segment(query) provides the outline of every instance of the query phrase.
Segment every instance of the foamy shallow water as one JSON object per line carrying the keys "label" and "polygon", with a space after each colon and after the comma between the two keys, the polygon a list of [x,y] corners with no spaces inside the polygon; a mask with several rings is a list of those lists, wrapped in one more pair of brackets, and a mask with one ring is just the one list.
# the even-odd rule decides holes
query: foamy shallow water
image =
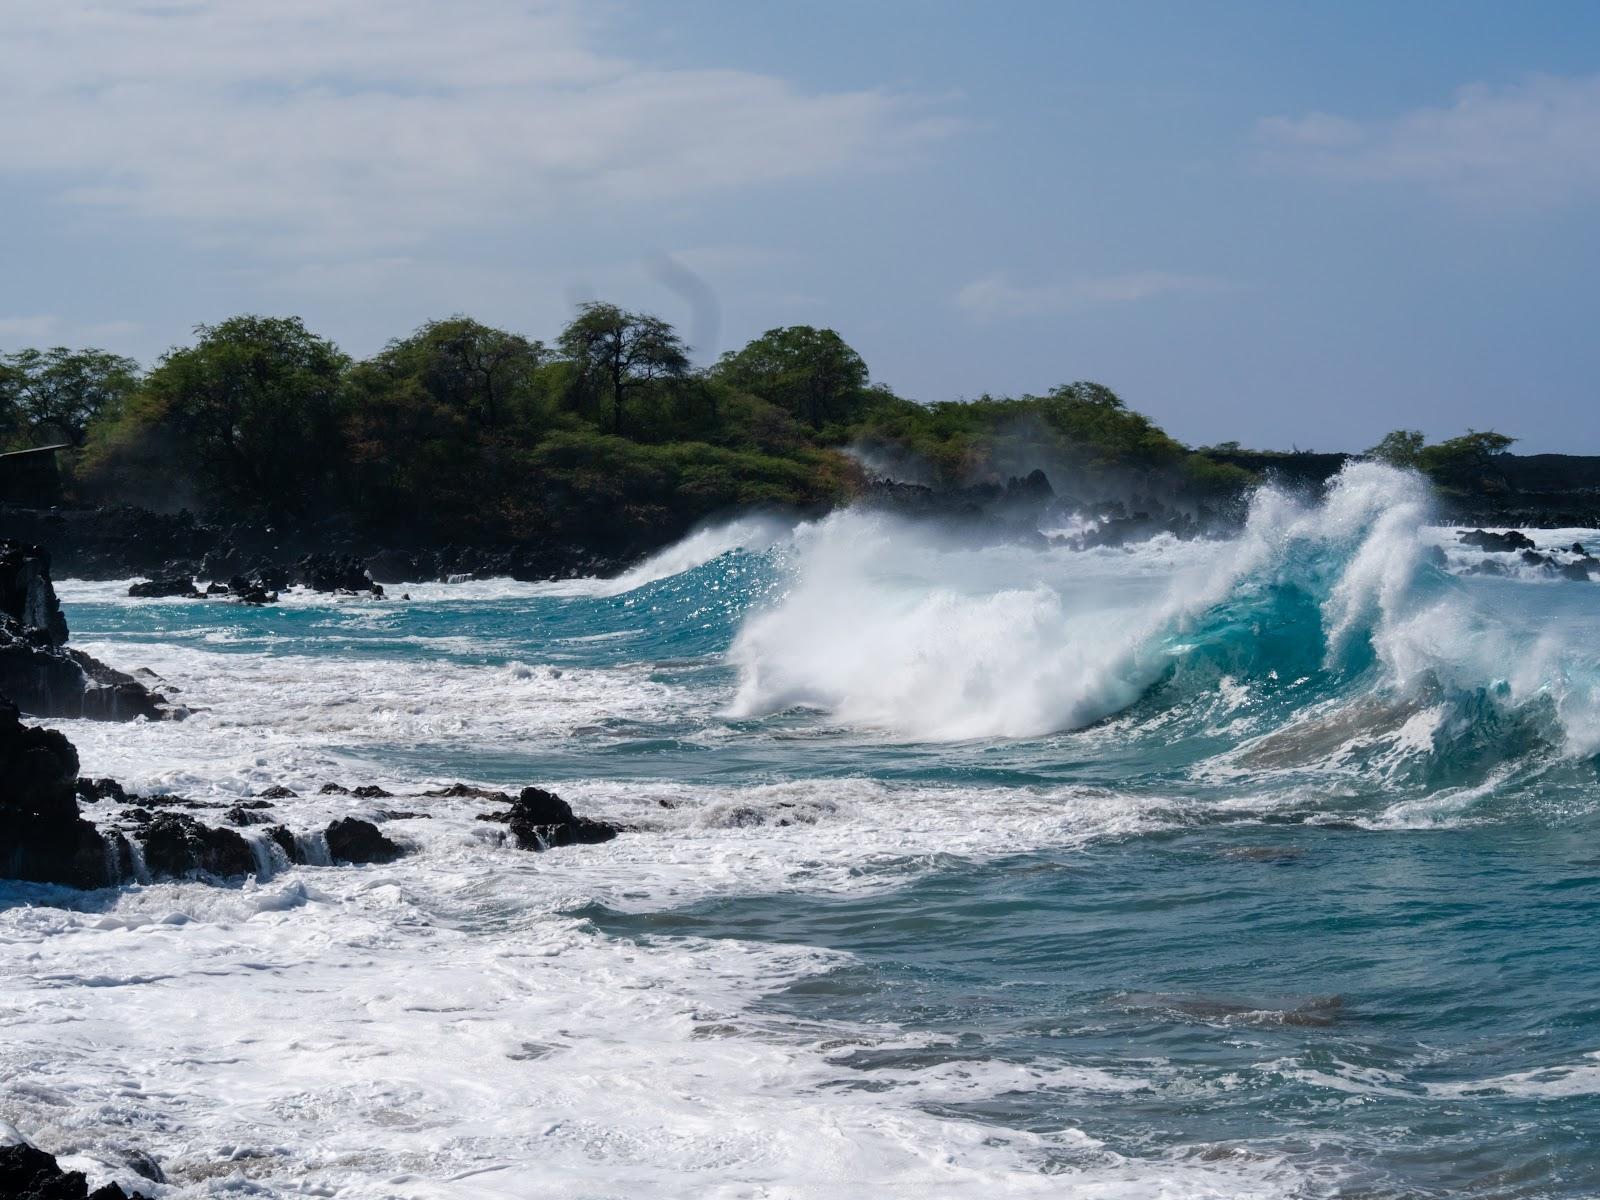
{"label": "foamy shallow water", "polygon": [[[125,598],[125,585],[63,583],[75,643],[120,667],[156,670],[199,712],[184,724],[63,723],[90,774],[221,803],[280,782],[302,793],[273,816],[304,831],[345,813],[416,810],[385,827],[413,853],[386,867],[276,867],[243,884],[166,883],[85,894],[10,884],[0,891],[0,1118],[90,1172],[163,1196],[1505,1196],[1582,1196],[1600,1189],[1583,1130],[1600,1114],[1589,1080],[1600,1044],[1587,931],[1600,886],[1586,841],[1596,827],[1594,589],[1433,574],[1420,549],[1447,540],[1405,478],[1372,468],[1317,512],[1267,497],[1241,540],[1074,553],[957,545],[878,516],[848,514],[794,530],[759,521],[700,534],[623,580],[399,586],[383,601],[296,595],[278,609]],[[481,802],[416,795],[455,780],[491,786],[552,785],[581,812],[631,826],[614,843],[529,855],[504,847]],[[322,782],[383,784],[393,801],[316,795]],[[133,1150],[161,1164],[165,1185],[136,1178]]]}

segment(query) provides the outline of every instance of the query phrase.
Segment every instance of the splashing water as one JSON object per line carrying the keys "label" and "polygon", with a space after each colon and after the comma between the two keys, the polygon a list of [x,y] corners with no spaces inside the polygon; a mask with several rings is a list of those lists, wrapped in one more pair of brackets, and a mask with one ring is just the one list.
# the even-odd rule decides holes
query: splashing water
{"label": "splashing water", "polygon": [[[390,1196],[1361,1196],[1585,1197],[1600,1191],[1589,1131],[1600,1121],[1596,836],[1600,834],[1600,587],[1465,573],[1483,554],[1430,523],[1429,494],[1414,476],[1365,464],[1345,471],[1318,505],[1263,490],[1237,538],[1089,550],[973,542],[934,526],[856,510],[797,525],[757,518],[701,531],[617,580],[414,586],[412,602],[297,596],[276,609],[128,599],[112,584],[62,585],[76,640],[108,662],[156,669],[199,712],[182,725],[62,722],[89,773],[221,805],[279,783],[300,794],[273,806],[312,865],[294,866],[259,838],[258,878],[226,886],[148,882],[86,895],[10,884],[0,889],[0,1116],[91,1174],[137,1186],[127,1147],[154,1155],[175,1198],[217,1194]],[[610,843],[527,855],[505,845],[477,802],[419,794],[456,779],[500,789],[538,782],[630,832]],[[377,819],[411,854],[383,867],[331,866],[317,831],[345,813]],[[393,801],[319,794],[328,782],[382,784]]]}

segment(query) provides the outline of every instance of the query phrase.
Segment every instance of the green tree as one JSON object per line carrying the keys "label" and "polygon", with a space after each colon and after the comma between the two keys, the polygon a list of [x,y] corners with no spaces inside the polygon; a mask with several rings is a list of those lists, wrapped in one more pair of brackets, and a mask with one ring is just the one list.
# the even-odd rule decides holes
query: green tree
{"label": "green tree", "polygon": [[1494,461],[1497,456],[1504,454],[1517,439],[1494,431],[1478,431],[1469,428],[1466,434],[1424,448],[1419,454],[1419,465],[1436,482],[1447,487],[1466,489],[1501,490],[1504,486],[1504,480]]}
{"label": "green tree", "polygon": [[187,473],[203,495],[227,509],[299,514],[329,489],[342,457],[337,435],[337,409],[349,360],[330,342],[309,332],[298,318],[276,318],[247,315],[196,329],[198,344],[169,351],[150,374],[137,404],[130,405],[129,419],[170,442]]}
{"label": "green tree", "polygon": [[655,316],[627,312],[614,305],[599,302],[581,305],[576,318],[564,329],[558,341],[563,354],[577,366],[580,386],[599,391],[612,408],[611,432],[620,435],[624,432],[625,412],[629,397],[649,392],[658,379],[680,379],[688,373],[689,363],[685,347],[671,326]]}
{"label": "green tree", "polygon": [[20,398],[25,376],[9,363],[9,356],[0,356],[0,450],[14,448],[25,427]]}
{"label": "green tree", "polygon": [[1388,433],[1381,441],[1364,452],[1365,456],[1398,467],[1415,469],[1421,465],[1421,457],[1426,444],[1424,434],[1417,430],[1396,429]]}
{"label": "green tree", "polygon": [[490,430],[499,427],[515,408],[526,408],[546,351],[542,343],[459,316],[427,323],[409,337],[390,342],[381,353],[363,367],[388,379],[414,381],[437,403],[460,412]]}
{"label": "green tree", "polygon": [[89,425],[98,418],[114,416],[139,384],[139,366],[134,360],[97,349],[71,350],[63,346],[46,350],[26,349],[0,357],[0,407],[9,411],[0,420],[11,426],[9,441],[24,437],[31,442],[58,441],[81,444]]}
{"label": "green tree", "polygon": [[728,383],[779,406],[818,431],[828,422],[849,420],[860,414],[868,381],[868,368],[860,356],[833,330],[803,325],[770,329],[740,350],[723,355],[713,373]]}

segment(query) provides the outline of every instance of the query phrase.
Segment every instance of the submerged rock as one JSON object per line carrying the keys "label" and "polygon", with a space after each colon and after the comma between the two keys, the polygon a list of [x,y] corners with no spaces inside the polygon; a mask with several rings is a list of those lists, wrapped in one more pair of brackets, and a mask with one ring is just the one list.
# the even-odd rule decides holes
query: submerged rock
{"label": "submerged rock", "polygon": [[502,791],[474,786],[458,782],[439,789],[432,790],[422,793],[423,796],[433,798],[471,798],[491,800],[508,804],[512,802],[512,797]]}
{"label": "submerged rock", "polygon": [[509,828],[520,849],[534,851],[575,844],[597,844],[612,840],[620,831],[618,826],[575,815],[569,804],[554,793],[535,787],[525,787],[512,806],[508,819]]}
{"label": "submerged rock", "polygon": [[356,818],[343,818],[330,823],[325,834],[330,856],[335,860],[353,863],[386,863],[401,857],[405,850],[388,838],[372,823]]}

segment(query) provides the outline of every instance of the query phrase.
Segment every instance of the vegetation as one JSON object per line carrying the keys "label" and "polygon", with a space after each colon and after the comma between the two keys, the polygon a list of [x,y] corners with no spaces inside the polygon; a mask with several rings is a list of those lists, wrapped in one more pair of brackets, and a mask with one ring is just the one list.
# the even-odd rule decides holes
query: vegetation
{"label": "vegetation", "polygon": [[[1079,381],[1036,395],[920,405],[871,380],[866,361],[833,330],[798,325],[772,329],[700,372],[673,327],[655,316],[586,303],[550,345],[461,316],[433,321],[358,362],[293,318],[242,316],[196,330],[194,344],[170,350],[145,374],[130,360],[98,350],[23,350],[0,357],[0,447],[69,442],[72,485],[81,498],[197,508],[217,517],[307,525],[328,520],[392,539],[494,541],[557,536],[595,545],[657,542],[718,511],[752,505],[823,507],[861,490],[873,462],[908,464],[905,475],[948,487],[1000,482],[1042,466],[1060,493],[1092,500],[1112,494],[1156,495],[1194,504],[1237,495],[1256,478],[1229,457],[1257,458],[1231,442],[1197,451],[1181,444],[1103,385]],[[1477,431],[1432,446],[1416,431],[1398,430],[1367,453],[1428,472],[1448,487],[1481,485],[1511,438]]]}
{"label": "vegetation", "polygon": [[1427,444],[1423,432],[1414,430],[1394,430],[1366,452],[1367,456],[1401,467],[1421,470],[1443,488],[1458,491],[1502,491],[1505,487],[1503,478],[1495,463],[1496,457],[1507,452],[1517,439],[1492,431],[1469,430],[1466,434],[1434,444]]}
{"label": "vegetation", "polygon": [[139,385],[139,366],[133,360],[96,349],[73,351],[62,346],[45,350],[27,349],[0,356],[0,449],[13,449],[42,444],[81,444],[91,423],[98,419],[115,417]]}

